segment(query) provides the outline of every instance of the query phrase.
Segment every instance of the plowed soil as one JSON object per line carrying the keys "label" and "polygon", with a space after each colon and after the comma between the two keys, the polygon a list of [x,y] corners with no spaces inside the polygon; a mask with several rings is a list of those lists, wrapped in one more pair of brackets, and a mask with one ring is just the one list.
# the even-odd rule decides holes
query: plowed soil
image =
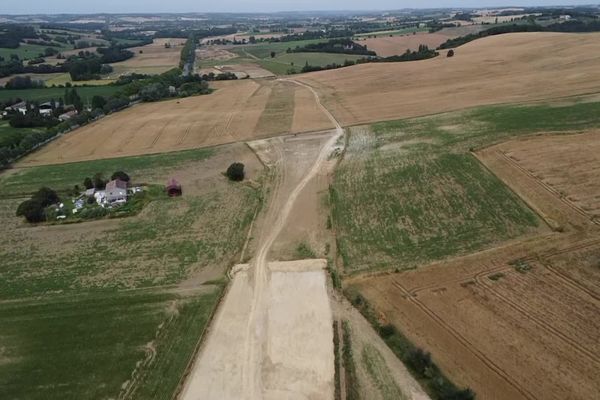
{"label": "plowed soil", "polygon": [[381,314],[383,320],[395,324],[415,343],[431,352],[433,358],[456,383],[471,387],[481,399],[593,399],[600,391],[597,373],[600,367],[599,322],[597,316],[600,310],[600,228],[594,201],[599,195],[597,174],[600,164],[598,153],[598,131],[575,135],[540,136],[511,141],[479,151],[477,156],[545,219],[555,232],[508,243],[501,247],[408,272],[358,279],[353,282]]}
{"label": "plowed soil", "polygon": [[414,62],[375,64],[364,64],[347,68],[304,74],[300,79],[314,87],[320,94],[326,106],[343,125],[351,125],[432,114],[482,105],[545,99],[600,91],[600,34],[518,33],[493,36],[474,41],[458,48],[454,57],[448,59],[444,54],[433,59]]}
{"label": "plowed soil", "polygon": [[295,133],[328,129],[333,127],[332,123],[318,106],[314,97],[307,88],[287,82],[242,80],[216,83],[212,86],[218,89],[212,94],[162,102],[142,104],[114,114],[65,135],[25,158],[20,164],[24,166],[60,163],[163,152],[216,145],[285,133]]}

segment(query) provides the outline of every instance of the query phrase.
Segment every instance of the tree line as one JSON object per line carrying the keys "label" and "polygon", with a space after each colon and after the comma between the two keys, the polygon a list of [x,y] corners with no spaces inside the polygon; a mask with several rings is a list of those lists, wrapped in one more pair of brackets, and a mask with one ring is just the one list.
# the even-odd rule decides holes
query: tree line
{"label": "tree line", "polygon": [[288,53],[297,52],[322,52],[326,53],[349,54],[357,55],[376,56],[376,52],[368,50],[367,46],[358,44],[348,38],[341,38],[339,39],[332,39],[326,42],[305,44],[304,46],[296,46],[294,49],[290,48],[286,49]]}
{"label": "tree line", "polygon": [[501,34],[523,32],[557,32],[572,33],[595,32],[600,31],[600,21],[594,20],[587,22],[575,20],[559,23],[555,23],[547,26],[543,26],[536,23],[516,24],[496,26],[478,33],[464,36],[448,40],[439,46],[439,49],[445,49],[454,48],[484,37],[497,35]]}
{"label": "tree line", "polygon": [[302,73],[341,68],[366,63],[389,62],[402,62],[422,60],[433,58],[440,54],[434,50],[429,49],[427,45],[420,45],[418,51],[412,51],[408,49],[404,54],[387,57],[376,57],[362,58],[355,61],[349,60],[345,60],[343,64],[332,63],[325,66],[317,66],[309,65],[307,62],[301,71]]}

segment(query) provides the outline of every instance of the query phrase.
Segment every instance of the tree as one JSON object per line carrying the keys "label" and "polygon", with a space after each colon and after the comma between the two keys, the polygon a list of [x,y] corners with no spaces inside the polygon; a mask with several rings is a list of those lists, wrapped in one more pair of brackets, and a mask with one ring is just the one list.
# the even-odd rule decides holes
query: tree
{"label": "tree", "polygon": [[104,179],[102,173],[98,173],[94,175],[93,180],[94,187],[98,190],[102,190],[105,189],[106,185],[107,182]]}
{"label": "tree", "polygon": [[450,49],[447,54],[447,57],[453,57],[454,55],[454,50],[452,49]]}
{"label": "tree", "polygon": [[245,178],[244,164],[235,162],[237,163],[235,163],[231,164],[228,168],[226,172],[226,176],[232,181],[241,181]]}
{"label": "tree", "polygon": [[130,178],[128,174],[122,171],[117,171],[113,173],[111,177],[111,180],[115,180],[118,179],[125,182],[129,182],[130,180]]}
{"label": "tree", "polygon": [[93,110],[98,109],[103,109],[106,104],[106,100],[105,98],[101,96],[96,95],[94,96],[93,96],[91,104]]}
{"label": "tree", "polygon": [[19,205],[17,211],[16,215],[25,217],[28,222],[33,223],[42,222],[46,220],[44,208],[38,201],[31,199],[25,201]]}
{"label": "tree", "polygon": [[86,177],[84,180],[83,184],[86,189],[90,189],[94,188],[94,184],[91,178],[90,177]]}
{"label": "tree", "polygon": [[275,58],[276,54],[273,50],[270,54],[271,58]]}
{"label": "tree", "polygon": [[32,196],[32,200],[38,202],[42,207],[46,207],[52,204],[57,204],[60,200],[56,192],[51,189],[46,187],[42,187]]}

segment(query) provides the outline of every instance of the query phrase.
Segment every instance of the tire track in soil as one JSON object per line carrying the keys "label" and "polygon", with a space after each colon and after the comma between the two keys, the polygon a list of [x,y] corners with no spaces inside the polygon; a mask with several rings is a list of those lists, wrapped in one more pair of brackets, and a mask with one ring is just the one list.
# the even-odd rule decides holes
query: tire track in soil
{"label": "tire track in soil", "polygon": [[509,164],[534,180],[540,186],[549,193],[575,212],[589,220],[592,223],[596,225],[600,225],[600,221],[597,221],[594,217],[590,215],[584,210],[580,207],[574,204],[570,201],[562,196],[560,192],[556,189],[550,185],[537,178],[536,176],[506,154],[500,150],[496,150],[496,152],[502,158]]}
{"label": "tire track in soil", "polygon": [[[414,304],[458,341],[466,350],[482,362],[487,368],[493,372],[527,399],[532,400],[537,400],[538,398],[521,385],[515,380],[505,371],[461,334],[436,313],[416,298],[411,296],[409,291],[400,284],[394,281],[392,285],[399,289],[405,296],[406,299]],[[393,309],[400,310],[397,306],[388,302]],[[376,287],[375,290],[379,291],[383,295]]]}

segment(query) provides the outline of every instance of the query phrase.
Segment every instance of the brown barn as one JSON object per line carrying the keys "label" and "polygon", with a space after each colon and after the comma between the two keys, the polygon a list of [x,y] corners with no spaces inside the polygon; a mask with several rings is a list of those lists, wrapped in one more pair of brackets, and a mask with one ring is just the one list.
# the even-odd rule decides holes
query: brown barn
{"label": "brown barn", "polygon": [[182,195],[182,190],[181,186],[178,181],[173,178],[171,178],[167,184],[166,188],[167,194],[171,197],[177,197]]}

